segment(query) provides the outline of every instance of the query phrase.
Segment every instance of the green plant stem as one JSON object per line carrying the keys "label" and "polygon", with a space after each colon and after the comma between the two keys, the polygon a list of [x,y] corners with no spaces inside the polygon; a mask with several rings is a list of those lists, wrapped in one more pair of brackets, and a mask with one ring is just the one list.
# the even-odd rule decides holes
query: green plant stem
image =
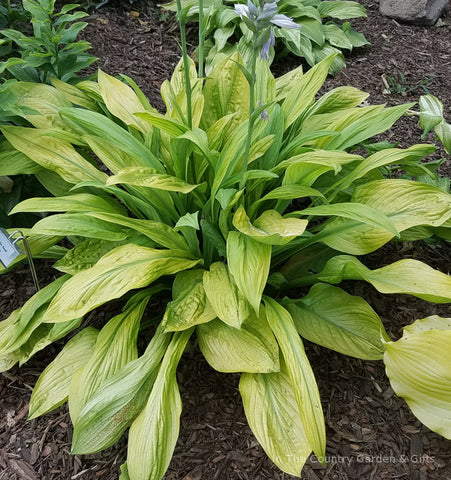
{"label": "green plant stem", "polygon": [[252,136],[253,128],[255,121],[254,110],[255,112],[255,102],[256,64],[258,51],[255,47],[258,36],[258,32],[254,32],[253,43],[254,46],[252,51],[250,76],[248,80],[249,84],[249,115],[248,128],[244,153],[239,190],[243,189],[245,185],[245,179],[244,175],[247,170],[249,160]]}
{"label": "green plant stem", "polygon": [[177,0],[177,10],[180,29],[182,54],[183,60],[184,70],[185,88],[187,100],[187,123],[189,128],[192,129],[192,104],[191,100],[192,94],[191,84],[189,72],[190,68],[188,56],[187,52],[186,35],[185,20],[183,15],[182,10],[181,0]]}
{"label": "green plant stem", "polygon": [[203,24],[204,22],[204,13],[203,15],[204,2],[203,0],[199,0],[199,22],[198,57],[198,75],[201,80],[204,76],[204,51],[205,29]]}

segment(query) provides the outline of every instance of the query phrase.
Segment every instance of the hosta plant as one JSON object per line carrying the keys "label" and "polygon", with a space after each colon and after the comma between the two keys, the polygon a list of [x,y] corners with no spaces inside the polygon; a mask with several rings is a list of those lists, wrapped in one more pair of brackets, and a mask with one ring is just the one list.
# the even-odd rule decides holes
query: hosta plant
{"label": "hosta plant", "polygon": [[[304,59],[311,67],[333,52],[338,53],[330,67],[330,73],[336,73],[345,66],[343,51],[349,52],[356,48],[369,45],[364,35],[353,30],[349,22],[337,23],[343,20],[360,17],[366,17],[366,9],[356,1],[289,0],[278,0],[277,5],[278,12],[289,17],[301,28],[297,31],[281,24],[282,28],[274,31],[276,48],[279,56],[289,52]],[[247,62],[253,43],[253,32],[245,16],[239,14],[243,8],[252,10],[253,3],[216,0],[182,0],[182,15],[189,21],[197,21],[207,36],[207,65],[211,63],[219,56],[223,57],[229,55],[233,44],[237,43],[242,56]],[[162,5],[165,9],[177,11],[177,0]],[[198,18],[202,3],[203,18]],[[258,6],[258,2],[253,2]]]}
{"label": "hosta plant", "polygon": [[[237,53],[217,64],[205,80],[199,79],[193,62],[180,63],[160,90],[168,112],[158,114],[131,80],[128,85],[99,71],[98,82],[84,81],[75,86],[55,80],[54,86],[19,83],[10,86],[30,127],[8,125],[0,128],[7,140],[1,147],[0,162],[25,172],[35,172],[53,197],[25,200],[12,211],[50,213],[26,232],[34,256],[58,259],[53,267],[62,274],[0,323],[0,363],[3,371],[27,360],[36,352],[63,336],[69,340],[40,376],[30,400],[30,418],[41,416],[67,401],[74,428],[72,453],[94,453],[113,445],[128,428],[128,459],[121,469],[121,480],[160,480],[168,467],[178,436],[181,403],[175,371],[189,342],[196,340],[209,365],[221,372],[242,372],[239,387],[250,428],[270,458],[284,471],[298,476],[311,452],[324,458],[326,444],[324,419],[318,387],[303,345],[303,338],[352,357],[384,361],[394,391],[405,399],[416,416],[430,428],[451,439],[451,320],[433,316],[413,322],[399,340],[389,338],[378,315],[365,300],[338,286],[343,281],[365,281],[382,293],[412,295],[433,303],[451,303],[451,277],[416,260],[405,259],[370,269],[364,257],[392,240],[447,236],[451,226],[451,195],[427,183],[383,177],[384,167],[396,165],[408,172],[431,172],[423,159],[435,149],[431,144],[418,144],[406,149],[388,148],[361,156],[357,146],[390,128],[411,106],[362,105],[368,94],[351,87],[340,87],[316,97],[335,58],[331,55],[304,74],[300,68],[274,79],[265,61],[255,63],[255,83]],[[89,324],[90,312],[114,301],[117,311],[99,329]],[[156,318],[145,310],[150,299],[158,299],[165,312]]]}

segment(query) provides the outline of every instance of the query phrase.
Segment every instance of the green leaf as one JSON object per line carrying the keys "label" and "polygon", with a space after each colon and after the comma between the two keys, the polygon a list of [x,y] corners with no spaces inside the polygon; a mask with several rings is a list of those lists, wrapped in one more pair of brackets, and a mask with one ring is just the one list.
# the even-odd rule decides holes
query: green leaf
{"label": "green leaf", "polygon": [[124,432],[139,414],[146,403],[153,385],[159,365],[171,339],[171,335],[165,333],[163,328],[159,326],[145,352],[141,357],[126,364],[100,385],[80,413],[74,425],[74,433],[72,443],[72,454],[88,454],[97,452],[109,447],[118,441]]}
{"label": "green leaf", "polygon": [[446,153],[451,154],[451,124],[448,123],[443,120],[443,121],[436,126],[434,130],[437,135],[442,143]]}
{"label": "green leaf", "polygon": [[120,150],[135,158],[136,162],[143,166],[153,168],[161,172],[163,168],[160,162],[148,148],[127,131],[102,114],[77,108],[64,108],[59,112],[63,119],[67,120],[71,128],[82,135],[104,138],[115,147]]}
{"label": "green leaf", "polygon": [[106,240],[117,241],[126,240],[128,231],[118,226],[81,213],[75,214],[67,214],[56,214],[44,218],[35,224],[31,230],[31,234],[48,235],[55,235],[64,236],[73,235]]}
{"label": "green leaf", "polygon": [[241,377],[239,387],[247,420],[252,431],[270,459],[282,470],[286,473],[300,477],[302,469],[312,450],[307,439],[293,389],[285,365],[280,372],[263,374],[244,373]]}
{"label": "green leaf", "polygon": [[421,127],[424,131],[422,137],[423,139],[428,132],[442,122],[443,118],[443,105],[435,96],[431,95],[424,95],[420,96],[419,103],[420,110],[419,121]]}
{"label": "green leaf", "polygon": [[252,314],[245,320],[240,329],[230,327],[218,319],[197,327],[199,346],[208,363],[216,370],[222,372],[239,372],[262,373],[279,371],[279,349],[262,309],[259,318]]}
{"label": "green leaf", "polygon": [[[451,195],[436,187],[417,182],[398,179],[387,179],[367,183],[357,188],[352,198],[352,202],[364,204],[378,210],[391,220],[399,233],[416,226],[440,226],[451,217]],[[340,251],[357,255],[369,253],[379,248],[393,238],[393,234],[380,228],[367,225],[360,225],[353,220],[335,219],[324,225],[319,238],[330,247]]]}
{"label": "green leaf", "polygon": [[66,401],[69,395],[70,383],[75,372],[86,364],[92,353],[98,335],[98,331],[92,327],[87,327],[67,342],[63,349],[58,355],[46,368],[40,376],[35,386],[30,400],[29,415],[29,419],[36,418],[47,413],[56,408]]}
{"label": "green leaf", "polygon": [[393,222],[386,216],[376,209],[364,204],[348,202],[349,203],[338,203],[308,208],[290,213],[289,215],[302,215],[325,216],[336,216],[355,220],[359,222],[381,228],[391,233],[395,236],[400,236]]}
{"label": "green leaf", "polygon": [[386,372],[392,387],[396,394],[404,398],[411,409],[418,419],[428,427],[446,438],[451,439],[451,322],[449,318],[440,318],[435,316],[416,321],[413,325],[404,329],[403,337],[395,342],[389,342],[385,344],[386,351],[384,357]]}
{"label": "green leaf", "polygon": [[62,272],[74,275],[95,265],[96,262],[105,254],[121,245],[130,243],[129,239],[119,242],[87,238],[79,243],[73,248],[68,251],[64,256],[53,265],[54,268]]}
{"label": "green leaf", "polygon": [[106,106],[110,112],[121,120],[127,125],[132,125],[144,133],[148,132],[153,128],[146,122],[142,121],[134,114],[138,112],[143,112],[145,108],[134,91],[123,82],[99,70],[98,73],[98,82],[100,89],[100,93],[104,101]]}
{"label": "green leaf", "polygon": [[46,313],[45,322],[57,322],[66,321],[83,315],[96,307],[121,296],[132,289],[145,287],[163,275],[170,275],[186,269],[192,268],[199,261],[186,258],[186,252],[175,250],[159,250],[128,244],[114,249],[105,255],[91,268],[74,275],[57,294]]}
{"label": "green leaf", "polygon": [[265,287],[269,272],[271,257],[271,246],[256,241],[249,237],[238,232],[229,232],[227,240],[227,258],[229,271],[237,286],[240,293],[246,298],[258,316],[262,293]]}
{"label": "green leaf", "polygon": [[206,130],[218,120],[223,117],[229,114],[237,114],[231,120],[228,129],[232,133],[237,125],[248,118],[249,110],[249,84],[239,66],[243,64],[237,52],[223,61],[217,64],[210,73],[205,81],[204,94],[205,101],[201,127]]}
{"label": "green leaf", "polygon": [[306,437],[312,449],[316,456],[324,458],[326,443],[324,417],[322,411],[319,393],[315,378],[300,338],[292,318],[288,311],[271,298],[265,296],[266,315],[269,324],[279,344],[287,369],[305,431]]}
{"label": "green leaf", "polygon": [[163,320],[166,331],[176,331],[185,330],[195,325],[205,323],[217,317],[209,302],[205,293],[202,280],[205,271],[200,269],[178,272],[173,284],[173,300],[168,303]]}
{"label": "green leaf", "polygon": [[143,220],[132,218],[122,215],[118,215],[105,212],[99,213],[95,212],[88,215],[103,221],[126,227],[136,231],[151,239],[155,243],[164,247],[183,250],[188,250],[187,245],[182,236],[177,233],[167,224],[150,220]]}
{"label": "green leaf", "polygon": [[146,405],[141,413],[131,426],[129,435],[127,464],[130,477],[134,480],[160,480],[168,468],[179,433],[179,419],[182,407],[176,379],[176,370],[178,363],[193,330],[175,333],[165,355]]}
{"label": "green leaf", "polygon": [[167,133],[173,137],[178,137],[182,135],[189,130],[184,124],[158,112],[142,112],[135,115],[138,119],[142,119],[145,120],[148,126],[153,126]]}
{"label": "green leaf", "polygon": [[272,245],[284,245],[299,236],[303,234],[308,223],[308,220],[303,220],[283,217],[275,210],[267,210],[259,217],[254,221],[254,225],[251,223],[244,208],[241,205],[233,217],[233,225],[242,233],[262,243]]}
{"label": "green leaf", "polygon": [[323,26],[324,33],[326,38],[330,44],[341,49],[345,49],[352,50],[353,45],[347,36],[339,26],[333,23],[330,23]]}
{"label": "green leaf", "polygon": [[228,270],[226,265],[221,262],[215,262],[210,266],[210,270],[205,272],[203,276],[203,283],[205,292],[210,303],[217,317],[231,327],[239,328],[243,322],[249,315],[249,307],[247,301],[239,291]]}
{"label": "green leaf", "polygon": [[107,212],[115,214],[121,214],[125,213],[123,209],[118,202],[113,201],[110,197],[82,193],[59,197],[48,197],[27,199],[21,202],[10,211],[10,215],[20,212],[87,212],[96,211],[103,212]]}
{"label": "green leaf", "polygon": [[200,228],[198,218],[199,211],[192,213],[187,213],[179,218],[174,228],[175,230],[179,230],[184,227],[188,227],[197,230],[201,229]]}
{"label": "green leaf", "polygon": [[329,17],[336,18],[341,20],[346,19],[362,17],[366,17],[367,16],[365,8],[357,2],[351,1],[333,0],[335,1],[321,1],[318,6],[318,11],[322,18]]}
{"label": "green leaf", "polygon": [[83,367],[79,369],[70,386],[69,401],[69,410],[72,422],[75,423],[80,413],[99,387],[129,362],[135,360],[138,355],[136,342],[139,331],[140,321],[150,297],[125,307],[124,312],[112,318],[100,331],[92,355]]}
{"label": "green leaf", "polygon": [[381,268],[373,270],[369,269],[353,256],[340,255],[329,260],[322,272],[317,275],[319,280],[335,284],[345,280],[363,280],[372,284],[379,292],[388,294],[397,293],[409,294],[430,302],[439,303],[451,303],[451,277],[417,260],[409,259],[403,259]]}
{"label": "green leaf", "polygon": [[15,148],[43,167],[55,172],[68,182],[74,184],[87,180],[96,180],[104,183],[107,177],[107,175],[99,170],[79,154],[69,142],[46,135],[43,130],[22,127],[2,126],[0,130],[11,144]]}
{"label": "green leaf", "polygon": [[308,197],[323,197],[322,193],[310,187],[301,185],[294,185],[290,184],[275,188],[255,203],[270,200],[287,200],[303,198]]}
{"label": "green leaf", "polygon": [[310,341],[325,347],[353,357],[371,360],[382,359],[385,350],[380,337],[389,340],[379,317],[369,305],[360,297],[350,295],[339,288],[320,283],[313,286],[307,295],[301,299],[286,302],[285,306],[290,313],[300,335]]}
{"label": "green leaf", "polygon": [[313,67],[296,82],[290,83],[290,89],[285,99],[282,104],[282,109],[285,119],[285,130],[306,112],[315,99],[315,95],[322,85],[328,73],[330,67],[336,56],[333,54],[327,57],[322,61]]}
{"label": "green leaf", "polygon": [[354,118],[352,114],[348,117],[342,114],[338,116],[336,122],[332,125],[327,126],[328,129],[340,131],[340,135],[328,139],[320,140],[317,146],[323,148],[339,150],[344,150],[366,140],[387,130],[403,115],[414,105],[412,104],[403,104],[397,106],[386,108],[379,106],[362,107],[354,110],[357,114]]}
{"label": "green leaf", "polygon": [[16,150],[7,150],[0,152],[0,176],[23,174],[33,174],[37,173],[42,170],[42,167],[22,153]]}
{"label": "green leaf", "polygon": [[176,177],[159,173],[156,169],[145,167],[129,167],[108,178],[106,183],[107,185],[124,184],[147,187],[149,188],[170,191],[185,193],[188,193],[195,189],[198,185],[191,185]]}
{"label": "green leaf", "polygon": [[[321,165],[326,166],[334,170],[336,174],[341,170],[342,166],[353,162],[362,160],[361,155],[350,154],[344,151],[336,150],[316,150],[309,152],[303,153],[289,158],[279,163],[274,169],[276,172],[299,165],[312,164],[316,166]],[[296,182],[284,182],[287,183],[298,183]]]}
{"label": "green leaf", "polygon": [[34,332],[38,329],[42,322],[44,314],[49,303],[55,296],[64,283],[69,279],[69,276],[63,276],[43,288],[36,293],[29,299],[25,303],[21,308],[16,310],[6,319],[0,322],[0,355],[5,355],[13,352],[18,349],[28,341]]}

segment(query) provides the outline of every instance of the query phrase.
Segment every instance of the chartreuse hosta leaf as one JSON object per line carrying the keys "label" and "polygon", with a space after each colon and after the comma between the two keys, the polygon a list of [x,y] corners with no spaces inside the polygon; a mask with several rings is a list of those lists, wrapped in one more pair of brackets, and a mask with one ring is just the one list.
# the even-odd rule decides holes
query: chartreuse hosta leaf
{"label": "chartreuse hosta leaf", "polygon": [[210,270],[205,272],[203,276],[203,286],[208,299],[217,317],[231,327],[239,328],[243,322],[249,315],[249,305],[245,298],[239,291],[225,264],[221,262],[215,262],[210,266]]}
{"label": "chartreuse hosta leaf", "polygon": [[271,257],[271,246],[257,241],[248,236],[238,232],[230,232],[227,239],[227,258],[229,271],[237,286],[239,291],[248,301],[258,316],[258,314],[262,295],[267,279],[269,272]]}
{"label": "chartreuse hosta leaf", "polygon": [[9,213],[10,215],[21,212],[88,212],[92,211],[107,212],[114,214],[124,214],[125,212],[118,202],[113,201],[110,197],[104,196],[81,193],[66,196],[56,197],[49,197],[28,199],[21,202],[12,209]]}
{"label": "chartreuse hosta leaf", "polygon": [[136,342],[141,318],[150,297],[149,296],[140,301],[131,302],[124,308],[124,312],[112,318],[102,329],[99,333],[92,355],[84,366],[78,370],[70,385],[69,409],[72,422],[76,421],[79,415],[89,400],[103,383],[111,377],[125,365],[131,361],[136,359],[138,355]]}
{"label": "chartreuse hosta leaf", "polygon": [[179,419],[182,407],[176,377],[176,369],[181,356],[194,329],[190,329],[175,333],[161,363],[151,392],[147,402],[141,413],[132,424],[129,434],[127,464],[129,477],[134,480],[161,480],[169,465],[179,433]]}
{"label": "chartreuse hosta leaf", "polygon": [[253,312],[243,323],[240,330],[229,326],[217,319],[197,327],[199,346],[208,363],[216,370],[222,372],[239,372],[262,373],[279,371],[279,349],[262,308],[258,318]]}
{"label": "chartreuse hosta leaf", "polygon": [[[386,179],[367,183],[357,188],[352,198],[352,202],[364,204],[377,210],[389,218],[399,232],[421,225],[438,227],[451,218],[451,195],[434,186],[412,181],[398,179],[394,180]],[[369,253],[376,250],[393,238],[394,235],[387,230],[368,225],[360,225],[352,220],[337,218],[327,223],[318,235],[318,241],[322,241],[332,248],[347,253],[358,255]]]}
{"label": "chartreuse hosta leaf", "polygon": [[99,170],[78,153],[70,143],[66,141],[45,135],[45,130],[34,129],[22,127],[2,126],[1,131],[12,146],[26,155],[35,162],[43,167],[55,172],[68,182],[74,184],[87,180],[95,180],[103,183],[107,180],[107,175]]}
{"label": "chartreuse hosta leaf", "polygon": [[29,419],[38,417],[56,408],[66,401],[68,397],[73,374],[87,363],[93,351],[98,334],[98,330],[92,327],[87,327],[71,339],[64,347],[58,356],[48,365],[39,378],[35,386],[30,400],[29,415]]}
{"label": "chartreuse hosta leaf", "polygon": [[296,398],[286,366],[282,361],[281,370],[276,373],[243,373],[241,377],[239,387],[247,420],[252,431],[270,459],[284,472],[300,477],[302,469],[312,450],[306,435]]}
{"label": "chartreuse hosta leaf", "polygon": [[233,218],[233,224],[240,232],[250,237],[259,242],[271,245],[285,245],[298,236],[302,235],[309,221],[292,218],[284,218],[275,210],[267,210],[259,217],[252,224],[249,219],[244,208],[240,205]]}
{"label": "chartreuse hosta leaf", "polygon": [[49,303],[63,285],[70,277],[66,275],[51,283],[35,294],[20,309],[16,310],[6,319],[0,322],[0,355],[4,355],[13,352],[25,344],[35,330],[40,326],[44,314]]}
{"label": "chartreuse hosta leaf", "polygon": [[313,67],[306,73],[295,83],[290,83],[290,88],[282,104],[282,109],[285,119],[285,129],[295,122],[314,102],[315,96],[326,78],[330,67],[336,56],[334,53]]}
{"label": "chartreuse hosta leaf", "polygon": [[200,269],[178,272],[173,284],[173,299],[167,306],[163,321],[166,331],[175,331],[184,330],[196,325],[208,322],[217,316],[216,315],[207,298],[203,284],[203,277],[205,270]]}
{"label": "chartreuse hosta leaf", "polygon": [[105,255],[92,267],[73,276],[59,292],[55,297],[45,315],[45,322],[56,322],[70,320],[81,316],[93,309],[113,299],[118,298],[130,290],[146,286],[163,275],[173,274],[192,267],[197,264],[198,260],[186,258],[187,253],[179,250],[159,250],[143,247],[133,244],[128,244],[114,249]]}
{"label": "chartreuse hosta leaf", "polygon": [[48,235],[53,235],[68,236],[73,235],[104,240],[121,241],[127,238],[127,229],[123,228],[119,225],[106,222],[82,213],[68,213],[64,214],[56,214],[45,217],[35,224],[31,230],[31,234]]}
{"label": "chartreuse hosta leaf", "polygon": [[336,203],[328,205],[319,205],[321,206],[307,208],[301,211],[292,212],[288,215],[302,215],[325,216],[335,216],[355,220],[359,222],[385,229],[386,230],[396,236],[399,236],[399,233],[391,220],[379,211],[370,206],[358,203],[346,202],[348,203]]}
{"label": "chartreuse hosta leaf", "polygon": [[145,238],[138,238],[132,237],[132,239],[128,238],[125,240],[120,242],[86,238],[80,242],[66,253],[66,254],[52,266],[59,271],[73,275],[94,266],[99,259],[110,251],[119,246],[130,243],[140,244],[139,242],[144,240],[143,246],[147,246]]}
{"label": "chartreuse hosta leaf", "polygon": [[269,324],[279,344],[280,349],[287,367],[287,371],[305,430],[305,434],[310,447],[317,456],[324,458],[326,443],[324,418],[317,384],[309,362],[304,350],[303,344],[290,313],[272,298],[264,297],[266,316]]}
{"label": "chartreuse hosta leaf", "polygon": [[61,117],[66,120],[70,129],[84,136],[86,135],[96,137],[105,138],[118,149],[133,157],[135,161],[143,166],[151,167],[162,172],[163,168],[160,162],[148,148],[131,134],[104,115],[94,112],[77,108],[65,108],[60,111]]}
{"label": "chartreuse hosta leaf", "polygon": [[98,82],[100,89],[100,93],[104,101],[106,106],[111,113],[123,121],[126,125],[133,126],[137,128],[144,133],[148,132],[153,128],[146,122],[144,122],[134,115],[134,113],[143,112],[145,108],[134,91],[128,86],[121,81],[100,70],[98,72]]}
{"label": "chartreuse hosta leaf", "polygon": [[158,367],[171,339],[171,334],[164,333],[164,329],[160,326],[156,331],[144,354],[137,359],[126,364],[99,386],[80,413],[74,424],[74,433],[72,443],[72,454],[85,454],[94,453],[109,447],[119,440],[126,428],[128,428],[141,411],[147,401],[155,379]]}
{"label": "chartreuse hosta leaf", "polygon": [[420,96],[419,107],[420,105],[420,125],[423,129],[423,139],[429,131],[433,128],[438,137],[441,141],[446,152],[449,154],[451,153],[451,124],[447,123],[443,116],[443,105],[435,96],[431,95]]}
{"label": "chartreuse hosta leaf", "polygon": [[384,362],[391,385],[396,394],[404,398],[411,409],[420,421],[432,430],[451,440],[451,319],[432,316],[415,322],[404,329],[403,337],[397,341],[385,343],[385,349]]}
{"label": "chartreuse hosta leaf", "polygon": [[162,222],[157,222],[150,220],[144,220],[132,218],[127,216],[114,214],[106,212],[90,212],[89,215],[103,221],[117,225],[121,225],[128,228],[136,231],[148,237],[158,245],[169,248],[184,250],[188,250],[188,247],[184,238],[168,225]]}
{"label": "chartreuse hosta leaf", "polygon": [[360,297],[350,295],[339,288],[320,283],[313,286],[308,294],[299,300],[287,301],[284,305],[290,313],[300,335],[308,340],[341,353],[362,359],[375,360],[382,359],[384,352],[384,348],[381,337],[389,340],[379,317],[369,305]]}
{"label": "chartreuse hosta leaf", "polygon": [[124,184],[147,187],[155,189],[171,191],[184,193],[188,193],[195,189],[198,185],[191,185],[176,177],[159,173],[156,169],[145,167],[129,167],[108,178],[107,185]]}
{"label": "chartreuse hosta leaf", "polygon": [[25,155],[23,153],[16,150],[4,150],[0,152],[0,176],[23,174],[35,174],[42,170],[42,167],[38,164],[30,159]]}
{"label": "chartreuse hosta leaf", "polygon": [[317,275],[318,279],[326,282],[335,284],[345,280],[363,280],[370,283],[380,292],[389,294],[398,293],[409,294],[428,301],[438,303],[451,303],[451,277],[417,260],[411,259],[403,259],[381,268],[373,270],[369,269],[353,256],[340,255],[329,260],[322,272]]}

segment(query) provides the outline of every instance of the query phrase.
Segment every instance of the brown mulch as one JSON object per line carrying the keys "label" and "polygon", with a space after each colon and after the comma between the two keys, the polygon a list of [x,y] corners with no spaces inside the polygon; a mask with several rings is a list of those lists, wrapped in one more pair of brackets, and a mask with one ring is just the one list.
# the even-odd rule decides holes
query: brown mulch
{"label": "brown mulch", "polygon": [[[451,480],[451,443],[419,424],[402,399],[397,398],[390,387],[381,362],[368,362],[346,357],[305,342],[318,381],[328,430],[328,463],[326,469],[311,457],[303,471],[303,478],[310,480],[384,479]],[[184,408],[181,421],[181,435],[172,461],[165,479],[170,480],[288,480],[294,477],[282,473],[269,461],[247,426],[237,387],[239,376],[220,374],[211,369],[202,358],[197,346],[193,345],[181,362],[178,377]],[[27,409],[31,391],[40,373],[62,346],[60,342],[39,353],[27,364],[0,375],[0,480],[117,480],[120,464],[126,459],[126,440],[99,454],[79,457],[70,455],[71,425],[65,406],[40,419],[26,421]],[[367,36],[373,47],[352,53],[345,71],[327,81],[326,88],[349,84],[371,93],[369,102],[394,104],[417,100],[423,92],[418,88],[405,95],[385,95],[381,75],[395,76],[398,69],[404,75],[407,86],[414,87],[424,79],[433,78],[426,87],[444,103],[446,116],[451,120],[451,14],[444,15],[440,26],[425,28],[402,25],[379,14],[377,1],[360,0],[368,11],[368,19],[354,20],[352,25]],[[165,19],[153,3],[142,2],[131,5],[124,1],[122,8],[112,3],[91,15],[85,36],[93,45],[94,54],[100,58],[97,66],[111,74],[125,73],[133,78],[145,92],[154,106],[163,110],[158,88],[164,79],[169,77],[179,57],[176,27],[171,17]],[[437,306],[406,296],[381,295],[357,282],[348,285],[350,292],[365,297],[380,315],[390,335],[399,339],[399,328],[415,320],[435,313],[449,317],[449,306]],[[427,245],[421,242],[408,242],[403,245],[390,245],[369,257],[369,266],[381,266],[402,258],[417,258],[447,273],[451,271],[451,248],[449,244]],[[0,278],[0,319],[4,319],[33,294],[33,287],[25,265]],[[403,118],[382,138],[407,146],[419,142],[421,133],[415,118]],[[48,283],[54,275],[48,264],[42,261],[38,266],[42,283]],[[440,171],[450,177],[450,158]],[[434,141],[430,134],[425,141]]]}

